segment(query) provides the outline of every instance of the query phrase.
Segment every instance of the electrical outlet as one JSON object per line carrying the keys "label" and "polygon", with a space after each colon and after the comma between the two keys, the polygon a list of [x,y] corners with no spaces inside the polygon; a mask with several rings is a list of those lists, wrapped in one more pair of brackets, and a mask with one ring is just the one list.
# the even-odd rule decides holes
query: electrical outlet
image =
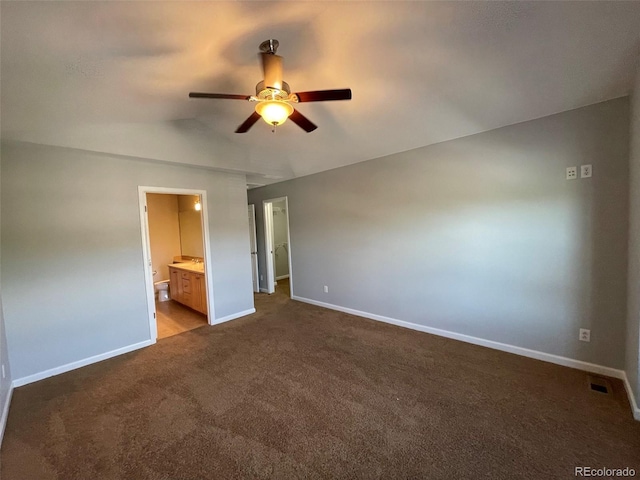
{"label": "electrical outlet", "polygon": [[329,289],[328,290],[328,286],[325,285],[324,288],[324,293],[328,293]]}
{"label": "electrical outlet", "polygon": [[581,168],[581,178],[588,178],[592,177],[592,165],[582,165]]}
{"label": "electrical outlet", "polygon": [[577,167],[575,166],[573,167],[567,167],[566,172],[566,178],[567,180],[576,179],[577,177]]}
{"label": "electrical outlet", "polygon": [[579,331],[579,340],[585,342],[590,342],[590,330],[581,328]]}

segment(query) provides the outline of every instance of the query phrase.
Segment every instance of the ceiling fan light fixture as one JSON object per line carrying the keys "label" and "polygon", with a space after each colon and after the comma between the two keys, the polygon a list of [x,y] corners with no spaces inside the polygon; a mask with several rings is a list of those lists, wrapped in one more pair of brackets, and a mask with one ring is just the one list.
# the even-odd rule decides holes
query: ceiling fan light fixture
{"label": "ceiling fan light fixture", "polygon": [[282,124],[290,117],[292,122],[308,133],[316,130],[317,126],[291,105],[303,102],[319,102],[341,100],[351,100],[352,96],[351,89],[346,88],[340,89],[307,91],[292,93],[288,84],[283,81],[283,58],[276,53],[279,42],[274,39],[269,39],[260,45],[260,55],[263,71],[263,80],[256,85],[256,95],[250,95],[192,92],[188,93],[190,98],[231,99],[255,102],[255,110],[234,132],[242,134],[248,132],[256,123],[261,118],[268,124],[272,126],[272,132],[275,133],[276,127]]}
{"label": "ceiling fan light fixture", "polygon": [[261,101],[256,105],[255,110],[263,119],[267,124],[276,126],[280,125],[286,121],[289,116],[293,113],[294,109],[289,103],[278,100],[271,100],[267,101]]}

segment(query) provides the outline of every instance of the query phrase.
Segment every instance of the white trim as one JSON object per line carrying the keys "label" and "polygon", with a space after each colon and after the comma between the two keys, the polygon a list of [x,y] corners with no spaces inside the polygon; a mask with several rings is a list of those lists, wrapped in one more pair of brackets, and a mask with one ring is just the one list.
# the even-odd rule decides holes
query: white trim
{"label": "white trim", "polygon": [[314,300],[297,296],[292,299],[306,303],[363,317],[439,336],[494,349],[560,365],[625,380],[625,372],[621,370],[547,353],[462,334],[387,317]]}
{"label": "white trim", "polygon": [[214,324],[215,325],[236,319],[242,317],[252,314],[256,312],[256,308],[252,308],[247,310],[243,311],[220,318],[216,318]]}
{"label": "white trim", "polygon": [[623,378],[622,378],[629,400],[633,416],[635,420],[640,421],[640,408],[638,404],[633,391],[627,377],[626,372],[623,372]]}
{"label": "white trim", "polygon": [[14,387],[13,383],[11,383],[8,390],[6,397],[4,406],[0,420],[0,445],[1,447],[3,438],[8,417],[8,415]]}
{"label": "white trim", "polygon": [[266,285],[267,293],[271,294],[275,292],[275,275],[274,252],[274,238],[273,215],[273,202],[270,200],[263,200],[264,235],[265,255],[266,279]]}
{"label": "white trim", "polygon": [[16,388],[53,376],[57,375],[95,363],[145,347],[156,343],[150,340],[145,341],[137,343],[77,361],[73,362],[41,372],[13,380],[12,386]]}
{"label": "white trim", "polygon": [[288,268],[289,274],[288,276],[289,280],[289,284],[290,298],[293,298],[294,292],[293,288],[292,267],[292,258],[291,237],[291,233],[289,211],[288,196],[284,196],[286,213],[287,231],[287,239],[288,243],[287,246],[288,264]]}
{"label": "white trim", "polygon": [[[275,277],[275,262],[272,255],[266,255],[265,261],[267,272],[267,287],[265,293],[275,293],[275,288],[270,292],[269,278],[274,277],[275,281],[285,278],[289,278],[289,284],[290,298],[294,298],[293,291],[292,264],[291,233],[289,213],[288,195],[279,197],[263,200],[264,220],[265,226],[264,230],[265,242],[265,253],[270,251],[269,246],[269,238],[272,252],[274,249],[273,214],[273,203],[283,201],[285,202],[287,233],[287,247],[288,267],[289,275]],[[269,211],[267,211],[267,204],[270,204]],[[264,291],[261,287],[260,292]]]}
{"label": "white trim", "polygon": [[[147,306],[147,311],[149,327],[149,338],[152,342],[157,340],[157,327],[155,307],[155,296],[153,276],[151,272],[152,268],[151,257],[151,252],[148,220],[146,196],[146,190],[139,186],[138,188],[140,221],[143,256],[145,287]],[[148,288],[150,284],[152,288]]]}
{"label": "white trim", "polygon": [[269,291],[265,288],[261,287],[260,290],[261,293],[264,293],[269,294]]}
{"label": "white trim", "polygon": [[253,247],[250,254],[252,269],[252,281],[254,293],[258,293],[260,289],[259,284],[259,270],[258,253],[257,230],[257,226],[255,204],[249,204],[248,207],[249,227],[250,239],[250,243],[253,242]]}
{"label": "white trim", "polygon": [[213,272],[212,263],[211,245],[209,228],[208,207],[207,194],[206,190],[200,191],[202,207],[201,214],[205,270],[204,274],[207,306],[207,317],[209,325],[213,325],[214,317],[213,313],[215,304],[214,297],[212,273]]}

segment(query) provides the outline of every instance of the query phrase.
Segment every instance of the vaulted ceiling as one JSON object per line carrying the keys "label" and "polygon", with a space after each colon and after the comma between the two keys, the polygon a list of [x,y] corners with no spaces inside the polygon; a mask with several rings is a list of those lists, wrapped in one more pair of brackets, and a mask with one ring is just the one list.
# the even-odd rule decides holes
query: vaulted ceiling
{"label": "vaulted ceiling", "polygon": [[[452,139],[629,94],[640,47],[640,2],[239,2],[31,2],[0,2],[1,54],[1,138],[42,143],[246,173],[249,183],[267,184]],[[260,122],[244,135],[233,132],[253,110],[253,105],[243,101],[188,99],[188,91],[252,94],[262,75],[257,45],[269,38],[279,39],[286,80],[295,91],[351,87],[354,100],[299,104],[298,109],[320,127],[308,134],[289,121],[272,134],[269,126]]]}

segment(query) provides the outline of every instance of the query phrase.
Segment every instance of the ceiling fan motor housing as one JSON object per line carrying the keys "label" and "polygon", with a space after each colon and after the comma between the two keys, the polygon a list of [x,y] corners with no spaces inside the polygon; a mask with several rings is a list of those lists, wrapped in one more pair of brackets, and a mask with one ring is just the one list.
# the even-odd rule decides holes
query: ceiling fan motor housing
{"label": "ceiling fan motor housing", "polygon": [[282,89],[271,88],[269,87],[265,87],[265,82],[261,80],[256,86],[256,99],[260,101],[263,100],[280,100],[284,101],[290,99],[291,94],[289,85],[283,81],[282,84]]}

